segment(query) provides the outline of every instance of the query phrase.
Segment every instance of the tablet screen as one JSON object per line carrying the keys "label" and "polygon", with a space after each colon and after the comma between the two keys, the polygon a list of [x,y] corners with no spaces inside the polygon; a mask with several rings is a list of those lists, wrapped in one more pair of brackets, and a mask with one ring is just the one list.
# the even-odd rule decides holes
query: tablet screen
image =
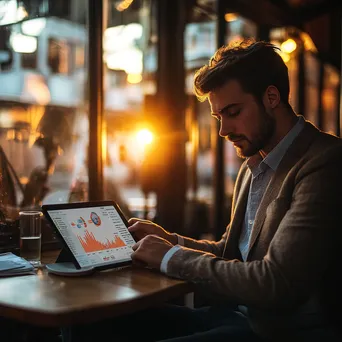
{"label": "tablet screen", "polygon": [[125,262],[131,260],[132,246],[136,243],[114,206],[109,205],[107,206],[99,206],[79,208],[74,208],[51,210],[46,210],[70,250],[81,267],[92,266],[94,267]]}

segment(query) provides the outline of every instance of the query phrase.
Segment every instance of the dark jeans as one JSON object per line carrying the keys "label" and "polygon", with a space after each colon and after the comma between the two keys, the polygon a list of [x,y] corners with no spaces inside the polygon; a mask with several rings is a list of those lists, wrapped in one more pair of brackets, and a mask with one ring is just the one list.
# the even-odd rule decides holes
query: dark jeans
{"label": "dark jeans", "polygon": [[116,318],[89,325],[85,325],[75,326],[63,329],[63,342],[75,342],[100,341],[104,339],[109,342],[113,341],[132,341],[141,340],[145,341],[184,342],[218,341],[233,342],[257,342],[261,341],[251,330],[245,316],[228,308],[210,307],[191,309],[187,307],[171,305],[161,307],[147,310],[125,317]]}

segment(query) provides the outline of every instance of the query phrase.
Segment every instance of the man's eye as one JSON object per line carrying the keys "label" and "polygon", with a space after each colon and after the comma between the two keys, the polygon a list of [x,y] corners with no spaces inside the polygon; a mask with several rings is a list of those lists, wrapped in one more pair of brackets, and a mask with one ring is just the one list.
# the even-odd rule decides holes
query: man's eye
{"label": "man's eye", "polygon": [[227,114],[229,117],[233,117],[239,115],[240,114],[240,110],[238,110],[236,111],[227,113]]}

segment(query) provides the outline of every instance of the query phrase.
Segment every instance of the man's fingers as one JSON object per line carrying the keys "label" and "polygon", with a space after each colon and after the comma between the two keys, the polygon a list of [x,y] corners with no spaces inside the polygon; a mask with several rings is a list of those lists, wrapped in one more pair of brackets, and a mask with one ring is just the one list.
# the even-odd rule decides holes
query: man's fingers
{"label": "man's fingers", "polygon": [[142,238],[141,240],[140,240],[137,242],[132,246],[133,251],[136,251],[139,247],[141,244],[143,240]]}
{"label": "man's fingers", "polygon": [[138,218],[131,218],[129,219],[128,220],[129,225],[132,225],[142,220]]}
{"label": "man's fingers", "polygon": [[151,223],[151,221],[139,218],[132,218],[128,219],[129,226],[130,225],[134,224],[138,222],[145,223]]}
{"label": "man's fingers", "polygon": [[137,225],[138,227],[137,223],[139,222],[137,222],[133,223],[130,227],[129,225],[128,229],[130,232],[134,232],[138,230]]}

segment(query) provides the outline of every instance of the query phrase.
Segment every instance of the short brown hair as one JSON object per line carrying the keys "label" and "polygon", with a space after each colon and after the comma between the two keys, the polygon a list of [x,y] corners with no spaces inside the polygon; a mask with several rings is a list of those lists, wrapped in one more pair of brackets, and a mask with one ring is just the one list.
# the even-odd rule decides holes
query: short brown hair
{"label": "short brown hair", "polygon": [[281,101],[288,106],[289,94],[289,85],[288,70],[280,55],[275,51],[279,48],[268,42],[262,41],[256,41],[252,39],[245,39],[241,41],[235,41],[228,45],[220,47],[210,60],[208,64],[199,69],[194,76],[194,91],[197,97],[201,101],[205,101],[211,91],[222,86],[229,80],[237,80],[240,84],[243,90],[255,96],[258,101],[261,101],[264,93],[268,86],[273,85],[279,90]]}

